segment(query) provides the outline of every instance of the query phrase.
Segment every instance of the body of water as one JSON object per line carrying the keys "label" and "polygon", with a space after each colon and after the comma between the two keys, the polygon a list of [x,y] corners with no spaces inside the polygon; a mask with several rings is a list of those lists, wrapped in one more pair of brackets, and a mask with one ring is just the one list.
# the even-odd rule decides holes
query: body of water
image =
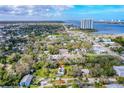
{"label": "body of water", "polygon": [[[98,31],[93,33],[100,34],[124,34],[124,24],[114,24],[100,23],[94,23],[94,30],[95,28],[96,30]],[[80,26],[80,22],[76,22],[78,21],[74,22],[68,22],[66,23],[72,24],[78,26]]]}

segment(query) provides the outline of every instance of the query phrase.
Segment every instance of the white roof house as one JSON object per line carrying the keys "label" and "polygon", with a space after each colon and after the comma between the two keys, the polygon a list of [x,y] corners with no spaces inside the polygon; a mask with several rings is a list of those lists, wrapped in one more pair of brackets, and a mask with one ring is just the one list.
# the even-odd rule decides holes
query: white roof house
{"label": "white roof house", "polygon": [[111,42],[111,39],[107,39],[103,38],[102,41],[105,42]]}
{"label": "white roof house", "polygon": [[91,84],[95,84],[93,83],[98,82],[100,81],[98,77],[98,79],[94,78],[88,78],[88,82]]}
{"label": "white roof house", "polygon": [[111,39],[107,39],[103,38],[102,39],[98,38],[95,39],[96,42],[100,42],[100,41],[104,43],[105,44],[110,44],[111,45],[115,43],[116,42],[111,41]]}
{"label": "white roof house", "polygon": [[86,49],[85,48],[81,48],[81,49],[82,52],[86,52]]}
{"label": "white roof house", "polygon": [[119,84],[110,84],[108,85],[104,85],[108,88],[124,88],[124,86],[123,86]]}
{"label": "white roof house", "polygon": [[112,83],[117,81],[116,78],[108,78],[109,82],[113,82]]}
{"label": "white roof house", "polygon": [[104,44],[108,44],[112,45],[116,43],[114,42],[103,42]]}
{"label": "white roof house", "polygon": [[43,86],[47,85],[48,83],[48,79],[43,79],[45,80],[41,80],[40,85]]}
{"label": "white roof house", "polygon": [[45,54],[48,54],[50,52],[48,51],[44,51]]}
{"label": "white roof house", "polygon": [[61,76],[64,75],[65,69],[64,71],[64,67],[60,67],[58,68],[58,72],[57,76]]}
{"label": "white roof house", "polygon": [[81,39],[85,39],[85,38],[84,34],[81,34],[79,35]]}
{"label": "white roof house", "polygon": [[72,54],[68,53],[69,54],[62,54],[61,56],[65,59],[78,57],[79,56],[76,56]]}
{"label": "white roof house", "polygon": [[84,73],[82,74],[89,74],[91,72],[87,69],[82,69],[80,70]]}
{"label": "white roof house", "polygon": [[50,54],[49,59],[54,60],[59,60],[63,58],[61,55],[57,54],[58,55],[51,55]]}
{"label": "white roof house", "polygon": [[72,40],[69,42],[73,43],[76,41]]}
{"label": "white roof house", "polygon": [[101,40],[99,38],[95,38],[95,41],[98,42]]}
{"label": "white roof house", "polygon": [[103,43],[112,45],[116,43],[110,40],[112,39],[102,39]]}
{"label": "white roof house", "polygon": [[59,53],[62,54],[68,54],[68,49],[59,49]]}
{"label": "white roof house", "polygon": [[98,45],[93,45],[93,50],[96,54],[105,53],[108,51],[106,50],[102,47],[103,46]]}
{"label": "white roof house", "polygon": [[113,66],[113,68],[116,72],[118,76],[123,77],[124,77],[124,66]]}
{"label": "white roof house", "polygon": [[49,38],[51,40],[56,39],[56,36],[50,35],[46,38]]}

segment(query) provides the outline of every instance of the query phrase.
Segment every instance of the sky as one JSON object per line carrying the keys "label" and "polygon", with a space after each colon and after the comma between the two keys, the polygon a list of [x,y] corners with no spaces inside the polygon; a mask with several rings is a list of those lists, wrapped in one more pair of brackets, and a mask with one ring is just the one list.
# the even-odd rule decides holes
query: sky
{"label": "sky", "polygon": [[26,5],[22,6],[8,5],[0,5],[0,20],[4,21],[4,20],[8,21],[13,20],[37,20],[41,21],[44,20],[80,20],[86,18],[91,18],[95,20],[113,20],[111,19],[118,20],[124,20],[124,6],[122,5]]}

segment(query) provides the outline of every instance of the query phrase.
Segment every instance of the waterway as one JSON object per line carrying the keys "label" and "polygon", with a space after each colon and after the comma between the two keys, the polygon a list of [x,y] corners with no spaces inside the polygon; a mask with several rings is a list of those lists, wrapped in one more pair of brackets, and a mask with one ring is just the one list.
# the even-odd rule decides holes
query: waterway
{"label": "waterway", "polygon": [[[97,34],[124,34],[124,24],[114,24],[100,23],[94,23],[94,27],[93,25],[94,29],[95,29],[98,31],[93,33]],[[68,24],[72,24],[77,26],[80,27],[80,22],[75,21],[77,22],[72,21],[74,22],[67,22]]]}

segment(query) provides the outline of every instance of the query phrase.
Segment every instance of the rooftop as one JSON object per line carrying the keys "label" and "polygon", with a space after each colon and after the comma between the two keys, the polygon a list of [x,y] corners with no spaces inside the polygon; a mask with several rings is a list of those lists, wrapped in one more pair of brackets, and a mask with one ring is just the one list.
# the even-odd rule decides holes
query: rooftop
{"label": "rooftop", "polygon": [[20,81],[23,82],[31,82],[31,81],[33,77],[32,75],[28,74],[29,75],[24,76],[22,80]]}
{"label": "rooftop", "polygon": [[113,66],[113,68],[119,76],[124,77],[124,66]]}
{"label": "rooftop", "polygon": [[123,86],[119,84],[110,84],[105,86],[108,88],[124,88],[124,86]]}
{"label": "rooftop", "polygon": [[59,53],[62,54],[67,54],[68,53],[68,49],[59,49]]}

